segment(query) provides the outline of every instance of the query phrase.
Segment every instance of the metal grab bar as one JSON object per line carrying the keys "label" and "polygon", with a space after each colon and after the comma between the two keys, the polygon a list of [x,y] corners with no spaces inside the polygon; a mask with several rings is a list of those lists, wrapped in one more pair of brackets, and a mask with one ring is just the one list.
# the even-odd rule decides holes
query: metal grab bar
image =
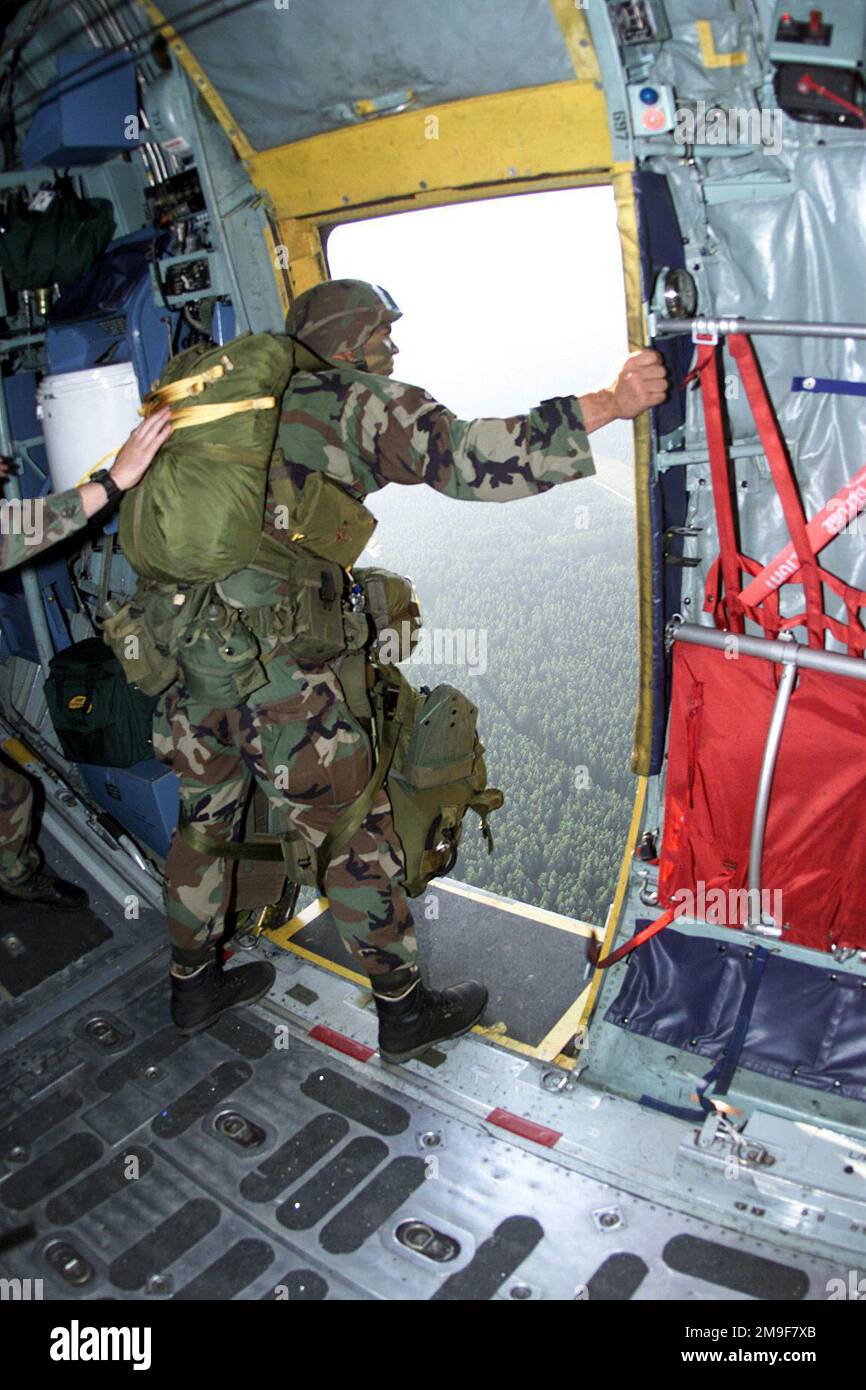
{"label": "metal grab bar", "polygon": [[843,338],[866,339],[866,324],[840,324],[820,322],[759,320],[735,317],[707,317],[672,319],[654,316],[650,331],[653,338],[695,333],[717,337],[734,334],[764,335],[821,338]]}
{"label": "metal grab bar", "polygon": [[727,650],[769,661],[775,664],[792,664],[800,667],[820,670],[833,674],[866,681],[866,660],[837,653],[815,650],[795,641],[775,640],[731,633],[702,625],[672,622],[667,628],[669,641],[683,641],[688,643]]}

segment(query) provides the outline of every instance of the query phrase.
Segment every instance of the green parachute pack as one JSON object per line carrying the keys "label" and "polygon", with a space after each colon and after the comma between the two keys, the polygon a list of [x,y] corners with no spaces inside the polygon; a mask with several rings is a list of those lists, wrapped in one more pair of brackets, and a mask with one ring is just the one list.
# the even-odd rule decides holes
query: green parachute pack
{"label": "green parachute pack", "polygon": [[156,582],[210,583],[227,577],[252,563],[260,544],[269,466],[277,434],[281,398],[295,370],[322,362],[287,336],[263,333],[244,335],[223,346],[197,345],[171,359],[157,386],[144,399],[145,416],[167,404],[173,407],[173,433],[142,480],[125,495],[120,510],[119,543],[137,575]]}
{"label": "green parachute pack", "polygon": [[[262,526],[282,396],[295,370],[320,370],[328,364],[288,336],[265,333],[243,336],[224,346],[197,345],[174,358],[145,402],[145,414],[169,403],[175,429],[140,483],[125,496],[120,511],[120,545],[140,580],[136,594],[120,606],[110,601],[100,614],[104,635],[134,686],[153,697],[181,678],[189,698],[216,708],[233,708],[268,681],[266,666],[280,650],[312,665],[340,659],[339,675],[350,708],[376,745],[375,768],[368,784],[337,821],[316,854],[293,832],[247,844],[224,844],[181,819],[180,834],[201,853],[238,860],[282,860],[289,879],[323,888],[326,869],[364,820],[380,788],[386,785],[405,862],[403,885],[410,896],[419,895],[433,876],[449,872],[457,856],[465,813],[472,808],[492,849],[488,816],[504,802],[500,790],[489,788],[473,703],[451,686],[415,689],[394,663],[390,638],[417,635],[421,616],[412,582],[382,569],[351,570],[377,523],[360,501],[323,474],[312,474],[301,489],[285,479],[271,481],[273,500],[285,506],[289,520],[284,541],[263,532]],[[410,655],[401,639],[397,661]]]}

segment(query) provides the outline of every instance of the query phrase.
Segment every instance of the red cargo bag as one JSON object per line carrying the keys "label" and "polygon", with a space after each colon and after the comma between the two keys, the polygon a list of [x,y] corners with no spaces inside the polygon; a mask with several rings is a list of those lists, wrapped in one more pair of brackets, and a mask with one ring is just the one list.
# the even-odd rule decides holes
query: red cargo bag
{"label": "red cargo bag", "polygon": [[[788,707],[771,791],[762,862],[762,890],[779,894],[784,940],[825,951],[833,948],[866,948],[866,684],[843,677],[801,668]],[[687,890],[697,906],[721,904],[712,884],[726,892],[747,889],[751,827],[761,764],[781,669],[769,661],[683,643],[676,643],[663,839],[660,855],[659,898],[663,908],[682,906],[679,890]],[[729,911],[726,918],[711,909],[703,919],[737,925],[737,911]]]}

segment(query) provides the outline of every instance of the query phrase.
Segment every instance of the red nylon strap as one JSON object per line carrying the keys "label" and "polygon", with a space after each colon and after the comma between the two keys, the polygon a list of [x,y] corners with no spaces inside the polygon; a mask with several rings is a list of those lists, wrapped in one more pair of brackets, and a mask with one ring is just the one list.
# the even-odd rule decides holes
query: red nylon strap
{"label": "red nylon strap", "polygon": [[738,364],[760,439],[767,457],[774,483],[781,501],[786,523],[800,563],[806,602],[805,618],[810,647],[823,649],[825,624],[821,580],[817,563],[807,531],[805,517],[786,449],[775,418],[750,340],[745,336],[733,334],[728,342],[729,350]]}
{"label": "red nylon strap", "polygon": [[701,386],[720,549],[720,570],[723,583],[723,597],[719,592],[717,583],[715,598],[716,611],[724,616],[722,624],[735,633],[744,633],[743,608],[740,600],[741,580],[738,562],[739,556],[731,492],[727,452],[725,444],[716,345],[699,342],[696,365],[687,381],[699,375]]}
{"label": "red nylon strap", "polygon": [[615,964],[625,956],[665,928],[674,918],[676,909],[670,908],[663,913],[660,917],[637,933],[634,937],[616,950],[602,959],[598,959],[598,942],[593,938],[589,938],[587,950],[591,963],[598,969],[605,969]]}

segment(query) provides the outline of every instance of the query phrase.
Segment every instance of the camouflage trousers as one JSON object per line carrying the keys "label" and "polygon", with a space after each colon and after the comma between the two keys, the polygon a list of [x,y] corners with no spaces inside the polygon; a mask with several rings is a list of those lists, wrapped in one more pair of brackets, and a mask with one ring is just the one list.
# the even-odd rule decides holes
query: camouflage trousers
{"label": "camouflage trousers", "polygon": [[30,844],[33,794],[29,779],[0,753],[0,881],[23,877],[36,866],[38,859],[37,851]]}
{"label": "camouflage trousers", "polygon": [[[179,775],[181,805],[187,821],[211,837],[231,842],[241,840],[244,813],[254,781],[262,787],[271,805],[315,852],[342,811],[357,798],[372,773],[368,736],[347,707],[338,677],[330,668],[301,669],[286,659],[273,687],[280,694],[276,700],[216,710],[189,700],[183,687],[173,686],[157,705],[153,740],[155,755]],[[404,868],[385,790],[375,800],[363,823],[326,870],[324,885],[333,918],[355,966],[375,979],[377,989],[398,990],[417,954],[413,920],[407,898],[397,881]],[[223,935],[225,914],[232,909],[232,861],[202,854],[176,832],[167,859],[166,907],[175,963],[190,966],[201,961]]]}

